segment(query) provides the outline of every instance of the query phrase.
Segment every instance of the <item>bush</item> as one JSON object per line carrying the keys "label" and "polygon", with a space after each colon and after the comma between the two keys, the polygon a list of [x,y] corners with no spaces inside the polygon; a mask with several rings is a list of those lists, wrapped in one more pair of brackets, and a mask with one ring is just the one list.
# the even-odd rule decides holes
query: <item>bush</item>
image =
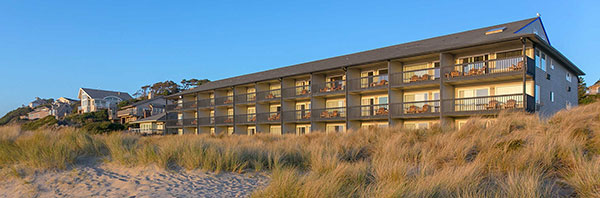
{"label": "bush", "polygon": [[18,120],[20,116],[22,116],[26,115],[30,112],[34,110],[33,109],[29,107],[21,107],[9,112],[1,118],[0,119],[0,126],[3,125],[7,124],[14,121]]}
{"label": "bush", "polygon": [[93,122],[84,124],[81,128],[82,130],[87,131],[93,134],[99,134],[106,133],[114,131],[124,130],[125,126],[121,124],[105,121],[103,122]]}
{"label": "bush", "polygon": [[25,130],[36,130],[42,127],[52,126],[53,125],[57,124],[58,120],[53,116],[50,115],[43,118],[36,120],[28,122],[22,125],[22,129]]}

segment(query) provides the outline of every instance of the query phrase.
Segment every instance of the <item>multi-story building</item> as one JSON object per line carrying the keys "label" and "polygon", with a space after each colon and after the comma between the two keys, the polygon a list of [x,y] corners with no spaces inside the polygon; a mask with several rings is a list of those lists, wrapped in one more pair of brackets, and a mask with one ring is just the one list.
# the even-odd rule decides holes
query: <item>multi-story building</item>
{"label": "multi-story building", "polygon": [[317,131],[336,132],[365,127],[398,125],[411,128],[426,128],[438,123],[459,127],[464,124],[470,115],[486,116],[491,119],[501,111],[518,111],[535,112],[546,116],[566,107],[577,105],[577,76],[585,74],[551,45],[541,21],[538,17],[444,36],[290,66],[211,82],[190,90],[168,96],[174,103],[168,105],[166,126],[169,133],[207,133],[252,134],[256,133],[293,134],[303,134]]}

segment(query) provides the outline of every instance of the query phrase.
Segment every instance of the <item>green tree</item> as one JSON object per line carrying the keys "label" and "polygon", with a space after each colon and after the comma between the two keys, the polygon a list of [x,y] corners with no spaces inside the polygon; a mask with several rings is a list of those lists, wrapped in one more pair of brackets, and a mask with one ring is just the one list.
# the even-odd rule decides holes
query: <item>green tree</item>
{"label": "green tree", "polygon": [[184,90],[185,90],[197,87],[205,83],[210,82],[210,80],[206,79],[199,80],[194,78],[188,80],[184,79],[180,82],[181,84],[181,89]]}

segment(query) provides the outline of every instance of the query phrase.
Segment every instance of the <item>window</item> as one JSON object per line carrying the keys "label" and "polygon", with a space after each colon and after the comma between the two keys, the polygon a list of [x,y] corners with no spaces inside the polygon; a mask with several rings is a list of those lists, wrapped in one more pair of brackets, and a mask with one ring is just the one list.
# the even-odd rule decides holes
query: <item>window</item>
{"label": "window", "polygon": [[344,125],[329,125],[328,127],[327,125],[326,132],[328,133],[332,133],[343,132],[344,130]]}
{"label": "window", "polygon": [[523,92],[523,86],[521,85],[512,85],[514,86],[510,86],[496,87],[495,94],[496,95],[506,95],[515,94],[519,94]]}
{"label": "window", "polygon": [[489,96],[489,92],[487,88],[482,88],[484,89],[478,89],[460,90],[458,93],[458,97],[461,98],[479,97],[484,96]]}
{"label": "window", "polygon": [[572,108],[572,104],[568,101],[566,101],[566,109],[571,109]]}
{"label": "window", "polygon": [[547,67],[546,59],[546,55],[543,53],[541,53],[541,66],[540,68],[544,71],[548,70],[547,69],[546,67]]}
{"label": "window", "polygon": [[552,92],[550,92],[550,98],[551,102],[554,102],[554,93]]}
{"label": "window", "polygon": [[535,88],[535,98],[536,104],[541,104],[540,97],[540,89],[539,85],[536,85]]}
{"label": "window", "polygon": [[554,63],[554,62],[556,62],[551,59],[549,59],[550,65],[552,70],[556,69],[555,68]]}
{"label": "window", "polygon": [[568,72],[566,72],[566,79],[568,82],[572,82],[572,77],[570,73]]}
{"label": "window", "polygon": [[499,59],[513,57],[521,56],[522,54],[522,50],[512,50],[514,51],[509,51],[496,53],[496,59]]}

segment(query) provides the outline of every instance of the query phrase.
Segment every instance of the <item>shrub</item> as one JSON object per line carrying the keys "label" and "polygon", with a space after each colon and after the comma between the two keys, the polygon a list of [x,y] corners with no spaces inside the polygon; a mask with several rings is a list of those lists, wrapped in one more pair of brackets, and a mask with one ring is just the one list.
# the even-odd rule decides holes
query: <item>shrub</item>
{"label": "shrub", "polygon": [[43,118],[25,123],[26,124],[23,124],[21,128],[24,130],[36,130],[42,127],[52,126],[53,125],[57,124],[58,120],[53,116],[50,115]]}
{"label": "shrub", "polygon": [[114,131],[124,130],[125,126],[121,124],[117,123],[113,123],[108,121],[105,121],[101,122],[93,122],[84,124],[81,128],[82,130],[87,131],[93,134],[97,134],[106,133]]}

